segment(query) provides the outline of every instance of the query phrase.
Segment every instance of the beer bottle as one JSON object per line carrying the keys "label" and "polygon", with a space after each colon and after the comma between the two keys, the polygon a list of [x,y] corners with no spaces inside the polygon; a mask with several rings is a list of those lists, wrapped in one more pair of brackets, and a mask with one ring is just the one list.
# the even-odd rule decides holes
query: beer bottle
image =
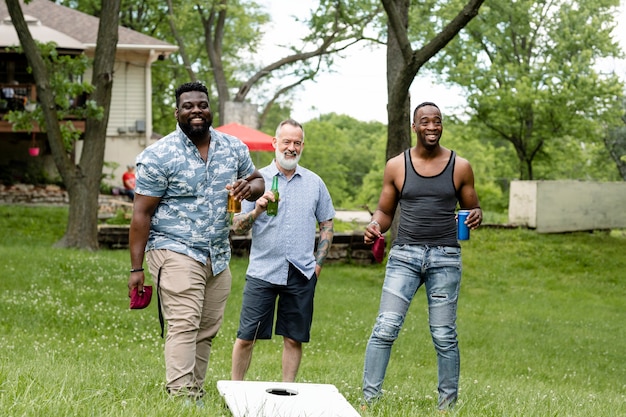
{"label": "beer bottle", "polygon": [[275,201],[268,201],[266,212],[268,216],[276,216],[278,211],[278,202],[279,198],[278,183],[278,177],[276,174],[273,178],[271,190],[274,195]]}
{"label": "beer bottle", "polygon": [[[229,214],[229,224],[232,225],[233,223],[234,215],[241,212],[241,201],[236,199],[232,193],[232,189],[228,191],[227,210]],[[231,185],[233,188],[237,178],[233,178]]]}

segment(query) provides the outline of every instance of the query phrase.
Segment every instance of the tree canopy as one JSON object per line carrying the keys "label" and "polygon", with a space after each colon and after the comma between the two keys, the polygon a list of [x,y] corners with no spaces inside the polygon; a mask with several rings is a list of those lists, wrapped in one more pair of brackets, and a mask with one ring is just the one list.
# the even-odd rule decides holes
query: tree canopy
{"label": "tree canopy", "polygon": [[[610,37],[618,0],[550,1],[522,0],[510,3],[460,0],[414,2],[391,0],[319,1],[309,15],[296,17],[308,30],[300,37],[285,36],[279,60],[261,55],[261,39],[268,25],[275,24],[261,3],[251,0],[219,0],[186,2],[181,0],[57,0],[63,4],[102,18],[94,64],[93,98],[100,108],[108,109],[117,18],[122,25],[180,46],[179,52],[152,65],[154,131],[164,133],[174,130],[174,87],[193,78],[202,81],[208,86],[217,120],[225,115],[225,101],[248,102],[258,107],[262,129],[273,135],[277,123],[288,116],[297,87],[315,78],[320,71],[332,71],[334,60],[347,54],[355,43],[375,42],[387,44],[388,124],[361,122],[345,115],[329,114],[305,123],[306,145],[301,162],[325,179],[337,208],[374,208],[378,198],[385,161],[411,145],[409,88],[418,73],[428,70],[439,75],[442,81],[462,86],[467,92],[469,112],[466,119],[446,118],[443,143],[471,161],[477,179],[476,186],[484,207],[504,211],[509,179],[555,178],[617,179],[617,172],[606,167],[611,156],[625,179],[623,84],[614,74],[602,72],[596,64],[600,58],[619,56],[619,49]],[[106,117],[89,117],[83,153],[77,165],[69,158],[56,127],[59,94],[50,94],[50,70],[41,65],[28,38],[22,42],[37,80],[39,99],[50,112],[44,113],[54,158],[70,195],[69,246],[94,247],[98,188],[102,173]],[[268,163],[273,154],[252,155],[258,166]],[[20,8],[17,0],[7,0],[7,5]],[[26,31],[15,18],[17,33]],[[122,1],[117,14],[116,3]]]}
{"label": "tree canopy", "polygon": [[558,147],[583,152],[582,142],[591,146],[597,144],[608,126],[615,125],[619,118],[619,98],[623,93],[623,84],[615,74],[602,72],[597,68],[598,59],[619,55],[619,47],[609,36],[615,26],[614,17],[619,0],[592,0],[584,2],[565,0],[538,2],[534,0],[521,1],[489,3],[468,26],[467,31],[453,41],[432,67],[444,80],[464,87],[468,93],[468,105],[472,122],[483,127],[483,137],[495,142],[506,141],[512,145],[517,156],[519,179],[535,179],[534,165],[537,160],[549,161]]}

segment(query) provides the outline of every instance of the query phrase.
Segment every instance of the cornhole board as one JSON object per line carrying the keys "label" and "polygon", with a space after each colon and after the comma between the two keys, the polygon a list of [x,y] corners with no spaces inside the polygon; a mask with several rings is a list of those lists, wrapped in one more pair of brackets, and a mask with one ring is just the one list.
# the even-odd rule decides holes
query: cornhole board
{"label": "cornhole board", "polygon": [[294,383],[259,381],[239,381],[221,380],[217,382],[218,390],[234,417],[360,417],[360,415],[343,396],[334,385],[328,384]]}

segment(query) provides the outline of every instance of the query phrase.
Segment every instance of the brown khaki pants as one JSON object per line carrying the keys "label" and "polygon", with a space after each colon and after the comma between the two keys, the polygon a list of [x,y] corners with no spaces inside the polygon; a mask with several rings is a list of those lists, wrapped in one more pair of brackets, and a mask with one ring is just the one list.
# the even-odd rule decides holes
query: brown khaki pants
{"label": "brown khaki pants", "polygon": [[208,366],[212,342],[222,323],[226,302],[230,292],[232,279],[229,267],[215,277],[212,272],[210,259],[205,265],[185,255],[168,250],[152,250],[147,253],[146,260],[158,290],[164,319],[167,321],[167,333],[165,345],[166,389],[171,395],[188,395],[200,397],[204,394],[203,386]]}

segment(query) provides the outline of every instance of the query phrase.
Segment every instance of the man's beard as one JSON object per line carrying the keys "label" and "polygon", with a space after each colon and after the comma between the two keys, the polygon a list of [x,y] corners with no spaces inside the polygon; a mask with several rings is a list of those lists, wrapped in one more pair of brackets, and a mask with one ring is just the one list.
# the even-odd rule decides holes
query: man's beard
{"label": "man's beard", "polygon": [[203,124],[199,126],[193,125],[189,122],[185,123],[179,123],[181,130],[191,139],[199,139],[203,138],[207,134],[212,123],[212,118],[208,119],[205,119]]}
{"label": "man's beard", "polygon": [[[275,151],[275,156],[276,160],[281,167],[286,170],[290,171],[296,168],[300,158],[301,154],[297,154],[296,152],[291,153],[290,151],[280,152],[277,148]],[[290,153],[296,158],[290,159],[285,158],[285,153]]]}

